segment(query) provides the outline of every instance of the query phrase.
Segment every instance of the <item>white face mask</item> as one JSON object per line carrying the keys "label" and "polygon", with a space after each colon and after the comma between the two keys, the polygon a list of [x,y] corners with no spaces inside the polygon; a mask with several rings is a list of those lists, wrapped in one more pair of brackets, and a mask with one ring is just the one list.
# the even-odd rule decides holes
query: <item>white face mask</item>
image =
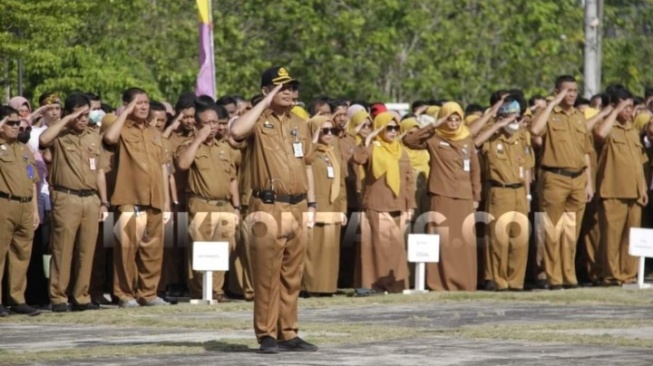
{"label": "white face mask", "polygon": [[518,122],[513,122],[503,127],[506,132],[510,134],[512,134],[518,131],[520,127],[520,123]]}
{"label": "white face mask", "polygon": [[100,126],[102,120],[105,115],[105,112],[101,110],[93,110],[89,112],[89,124],[91,125],[95,125]]}

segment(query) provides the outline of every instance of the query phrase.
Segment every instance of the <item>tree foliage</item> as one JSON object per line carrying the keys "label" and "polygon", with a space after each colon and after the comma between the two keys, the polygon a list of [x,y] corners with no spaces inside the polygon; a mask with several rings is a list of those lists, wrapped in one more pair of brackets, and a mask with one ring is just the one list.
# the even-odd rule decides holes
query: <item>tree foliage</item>
{"label": "tree foliage", "polygon": [[[584,30],[583,9],[576,0],[438,0],[280,0],[272,2],[265,0],[213,0],[213,8],[218,94],[237,93],[249,96],[258,92],[260,71],[274,64],[286,64],[302,83],[302,97],[307,98],[322,94],[383,101],[410,101],[420,98],[443,98],[486,103],[490,92],[498,88],[522,88],[528,93],[550,93],[555,76],[565,73],[582,78]],[[10,83],[16,83],[15,60],[21,57],[25,66],[26,96],[33,97],[46,89],[66,93],[77,90],[94,91],[113,104],[119,103],[121,91],[129,86],[141,86],[157,99],[174,100],[181,92],[193,90],[198,69],[197,12],[192,1],[164,0],[89,0],[82,2],[59,0],[3,0],[0,4],[0,65],[10,70]],[[646,70],[647,61],[653,56],[653,49],[648,41],[653,30],[653,0],[606,0],[603,28],[603,83],[620,82],[639,93],[644,85],[653,84],[653,75]]]}

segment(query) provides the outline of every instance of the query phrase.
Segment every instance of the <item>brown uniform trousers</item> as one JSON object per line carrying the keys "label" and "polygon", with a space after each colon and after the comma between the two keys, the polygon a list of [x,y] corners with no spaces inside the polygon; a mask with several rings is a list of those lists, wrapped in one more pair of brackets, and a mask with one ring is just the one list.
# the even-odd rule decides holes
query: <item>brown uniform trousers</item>
{"label": "brown uniform trousers", "polygon": [[[302,290],[311,293],[324,293],[328,294],[337,292],[337,287],[339,268],[340,244],[341,219],[346,211],[345,164],[340,162],[340,174],[334,175],[330,179],[327,171],[328,167],[334,168],[325,152],[316,150],[311,157],[315,189],[316,202],[318,206],[315,226],[308,230],[307,252],[304,267],[304,273],[302,281]],[[339,194],[332,203],[330,200],[330,194],[337,184]],[[342,162],[339,149],[334,149],[334,155]],[[339,182],[334,180],[339,177]]]}
{"label": "brown uniform trousers", "polygon": [[539,215],[536,225],[544,236],[544,266],[549,286],[558,286],[563,285],[574,286],[578,284],[575,268],[576,247],[586,203],[585,191],[587,180],[585,156],[592,152],[591,140],[586,128],[584,115],[576,109],[566,112],[559,107],[555,107],[547,123],[543,140],[542,158],[537,191],[541,207],[546,215]]}
{"label": "brown uniform trousers", "polygon": [[[234,258],[232,254],[235,250],[236,217],[234,213],[234,209],[232,205],[225,201],[205,201],[191,197],[188,201],[189,210],[191,222],[190,230],[190,234],[193,241],[215,241],[228,242],[231,250],[230,258]],[[203,272],[192,271],[193,245],[188,245],[187,252],[188,284],[192,298],[201,298],[202,288]],[[225,276],[225,271],[213,271],[213,294],[214,298],[218,298],[224,295],[223,289]]]}
{"label": "brown uniform trousers", "polygon": [[404,145],[414,149],[428,149],[430,156],[430,166],[429,187],[431,216],[428,231],[440,235],[440,263],[427,263],[427,285],[429,289],[444,291],[476,291],[478,278],[478,252],[476,239],[473,233],[474,215],[473,201],[480,201],[481,195],[480,168],[474,142],[470,136],[458,141],[448,141],[435,134],[432,127],[428,126],[404,136]]}
{"label": "brown uniform trousers", "polygon": [[[254,290],[254,328],[257,339],[267,336],[283,341],[295,338],[298,332],[297,307],[306,250],[306,233],[303,215],[307,210],[307,200],[300,200],[308,191],[308,181],[306,171],[307,162],[306,158],[312,150],[312,140],[306,122],[291,113],[277,115],[268,108],[260,117],[247,139],[251,169],[252,188],[255,193],[250,201],[251,246],[250,251]],[[276,203],[268,204],[255,197],[259,191],[273,189],[276,194]],[[298,157],[292,145],[302,143],[302,157]],[[280,198],[294,202],[285,204]]]}
{"label": "brown uniform trousers", "polygon": [[137,123],[127,119],[122,129],[116,153],[117,167],[116,189],[110,202],[118,208],[119,216],[116,236],[118,240],[114,248],[114,295],[122,301],[128,301],[134,299],[146,302],[155,299],[161,274],[163,249],[163,211],[165,199],[165,191],[163,166],[165,162],[164,148],[160,132],[155,127],[147,126],[140,127]]}
{"label": "brown uniform trousers", "polygon": [[414,207],[415,187],[413,170],[407,153],[404,151],[399,161],[400,187],[399,195],[395,196],[386,183],[385,176],[376,179],[371,169],[372,157],[374,153],[374,146],[366,147],[361,146],[356,149],[353,157],[355,162],[366,166],[365,183],[363,199],[364,214],[361,220],[361,242],[356,272],[357,276],[355,283],[359,287],[368,288],[395,293],[401,292],[408,287],[409,273],[407,259],[406,243],[404,239],[408,210]]}
{"label": "brown uniform trousers", "polygon": [[354,163],[352,158],[356,145],[356,138],[347,132],[343,132],[338,139],[338,144],[345,172],[346,199],[348,226],[341,226],[340,241],[340,250],[338,280],[338,288],[352,288],[355,274],[355,266],[357,254],[358,242],[355,235],[347,235],[360,216],[361,206],[361,199],[358,187],[361,183],[358,174],[360,166]]}
{"label": "brown uniform trousers", "polygon": [[[98,234],[98,221],[100,200],[97,194],[97,170],[105,168],[104,156],[101,152],[101,140],[97,132],[87,130],[78,135],[70,131],[63,131],[55,140],[51,148],[52,156],[49,178],[49,183],[53,190],[51,194],[52,206],[52,222],[51,245],[52,251],[49,293],[52,304],[64,304],[68,302],[68,289],[72,279],[72,301],[77,304],[90,304],[89,288],[95,248]],[[87,194],[82,195],[70,190],[91,192],[95,190],[96,194]]]}
{"label": "brown uniform trousers", "polygon": [[[183,142],[192,138],[193,134],[183,135],[173,132],[169,139],[162,140],[166,156],[166,160],[169,160],[170,172],[174,177],[177,191],[177,197],[179,206],[174,216],[174,220],[170,220],[167,224],[165,229],[166,233],[172,235],[164,235],[164,239],[163,260],[161,278],[159,285],[159,289],[166,289],[169,285],[185,283],[181,276],[185,263],[186,249],[189,245],[185,235],[181,235],[178,231],[181,225],[185,225],[187,222],[182,222],[187,208],[186,192],[187,178],[187,172],[175,169],[172,163],[172,156]],[[167,226],[172,225],[172,230]]]}
{"label": "brown uniform trousers", "polygon": [[603,281],[607,284],[618,284],[635,282],[638,270],[638,258],[628,255],[629,237],[629,228],[641,226],[642,208],[640,201],[647,190],[643,166],[648,160],[636,129],[629,121],[625,125],[615,122],[614,127],[604,141],[599,161],[598,180],[598,192],[601,198],[601,209],[599,213],[601,228],[601,244],[603,264]]}
{"label": "brown uniform trousers", "polygon": [[[592,283],[598,283],[602,277],[602,262],[603,262],[600,245],[600,235],[599,214],[600,204],[599,195],[595,194],[591,202],[587,203],[581,227],[580,238],[580,243],[584,251],[582,258],[577,258],[586,271],[588,280]],[[592,150],[590,153],[590,164],[592,176],[592,185],[596,188],[596,180],[598,161],[597,153],[594,144],[594,140],[591,134],[592,140]]]}
{"label": "brown uniform trousers", "polygon": [[[232,262],[230,266],[229,281],[228,287],[230,292],[244,297],[247,300],[253,300],[254,294],[251,265],[250,242],[250,236],[251,228],[248,221],[241,219],[236,235],[236,246],[234,256],[230,259]],[[241,158],[238,177],[241,209],[241,218],[245,218],[249,213],[249,209],[248,205],[252,195],[250,168],[251,164],[248,158],[248,150],[244,148],[241,152]]]}
{"label": "brown uniform trousers", "polygon": [[[16,142],[9,143],[0,136],[0,192],[12,195],[16,199],[0,198],[1,209],[0,210],[0,294],[2,294],[2,280],[7,266],[8,299],[10,304],[25,304],[26,274],[30,260],[34,233],[34,217],[36,206],[33,200],[34,188],[39,179],[36,164],[32,153],[26,145]],[[23,202],[15,200],[21,197]]]}
{"label": "brown uniform trousers", "polygon": [[528,239],[529,235],[528,210],[526,195],[526,171],[532,168],[530,140],[521,138],[525,131],[520,130],[513,135],[508,136],[503,132],[499,132],[492,137],[483,145],[482,150],[487,166],[487,174],[489,189],[487,201],[488,212],[494,219],[490,224],[489,266],[497,289],[523,289],[528,257]]}

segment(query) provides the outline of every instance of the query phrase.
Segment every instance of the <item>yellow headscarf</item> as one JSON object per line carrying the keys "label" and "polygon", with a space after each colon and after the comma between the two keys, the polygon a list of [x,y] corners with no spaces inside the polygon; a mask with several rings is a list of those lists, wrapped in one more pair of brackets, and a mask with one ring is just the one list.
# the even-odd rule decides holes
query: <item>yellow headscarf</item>
{"label": "yellow headscarf", "polygon": [[465,125],[469,125],[475,121],[481,118],[479,115],[475,114],[473,114],[466,116],[464,119]]}
{"label": "yellow headscarf", "polygon": [[[329,198],[329,203],[333,204],[340,194],[341,164],[340,160],[336,155],[332,146],[322,144],[319,140],[315,147],[315,150],[323,152],[328,158],[334,171],[334,177],[331,181],[331,184]],[[315,116],[308,120],[308,125],[312,135],[316,133],[317,130],[321,129],[326,122],[330,122],[334,127],[335,123],[328,117],[324,116]],[[335,135],[334,138],[338,138]]]}
{"label": "yellow headscarf", "polygon": [[599,113],[599,110],[596,109],[591,107],[586,107],[584,111],[584,115],[587,120],[591,119]]}
{"label": "yellow headscarf", "polygon": [[298,105],[295,105],[291,110],[291,112],[306,121],[307,120],[309,119],[309,115],[306,110],[302,107]]}
{"label": "yellow headscarf", "polygon": [[644,129],[651,119],[652,115],[648,112],[640,112],[634,120],[634,124],[636,128],[640,130],[640,131]]}
{"label": "yellow headscarf", "polygon": [[[430,158],[429,154],[427,150],[414,150],[403,146],[409,157],[411,162],[412,168],[420,173],[424,173],[428,177],[430,170],[430,166],[429,164]],[[415,127],[419,128],[420,126],[415,118],[408,118],[401,121],[400,126],[400,132],[402,135],[410,130]]]}
{"label": "yellow headscarf", "polygon": [[429,106],[425,111],[424,113],[432,117],[436,118],[440,109],[440,107],[438,106]]}
{"label": "yellow headscarf", "polygon": [[[378,179],[385,174],[387,184],[393,192],[395,196],[398,196],[400,191],[400,178],[399,161],[402,157],[403,151],[401,144],[396,139],[390,143],[384,139],[385,134],[382,130],[374,141],[372,156],[372,172],[375,178]],[[393,114],[389,112],[382,112],[375,117],[374,122],[374,129],[384,128],[392,121],[398,122]]]}
{"label": "yellow headscarf", "polygon": [[[453,131],[449,130],[446,126],[446,122],[439,126],[435,131],[436,134],[445,139],[452,141],[459,141],[469,136],[470,132],[467,126],[461,121],[457,130]],[[458,103],[454,102],[446,102],[439,111],[437,117],[438,119],[447,118],[453,114],[458,114],[462,120],[464,113],[461,107]]]}
{"label": "yellow headscarf", "polygon": [[362,123],[368,122],[368,120],[371,120],[371,116],[369,114],[366,110],[360,110],[354,114],[351,119],[348,132],[356,138],[357,146],[363,141],[363,137],[356,133],[356,128]]}

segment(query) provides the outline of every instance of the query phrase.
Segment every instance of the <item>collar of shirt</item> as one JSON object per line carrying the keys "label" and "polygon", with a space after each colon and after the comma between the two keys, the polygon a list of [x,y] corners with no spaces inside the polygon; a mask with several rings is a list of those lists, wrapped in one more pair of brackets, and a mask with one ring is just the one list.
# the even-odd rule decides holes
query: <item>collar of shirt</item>
{"label": "collar of shirt", "polygon": [[570,112],[569,112],[561,107],[560,106],[556,106],[555,108],[554,106],[553,112],[559,114],[564,114],[570,116],[575,114],[579,112],[578,111],[575,107],[572,107]]}

